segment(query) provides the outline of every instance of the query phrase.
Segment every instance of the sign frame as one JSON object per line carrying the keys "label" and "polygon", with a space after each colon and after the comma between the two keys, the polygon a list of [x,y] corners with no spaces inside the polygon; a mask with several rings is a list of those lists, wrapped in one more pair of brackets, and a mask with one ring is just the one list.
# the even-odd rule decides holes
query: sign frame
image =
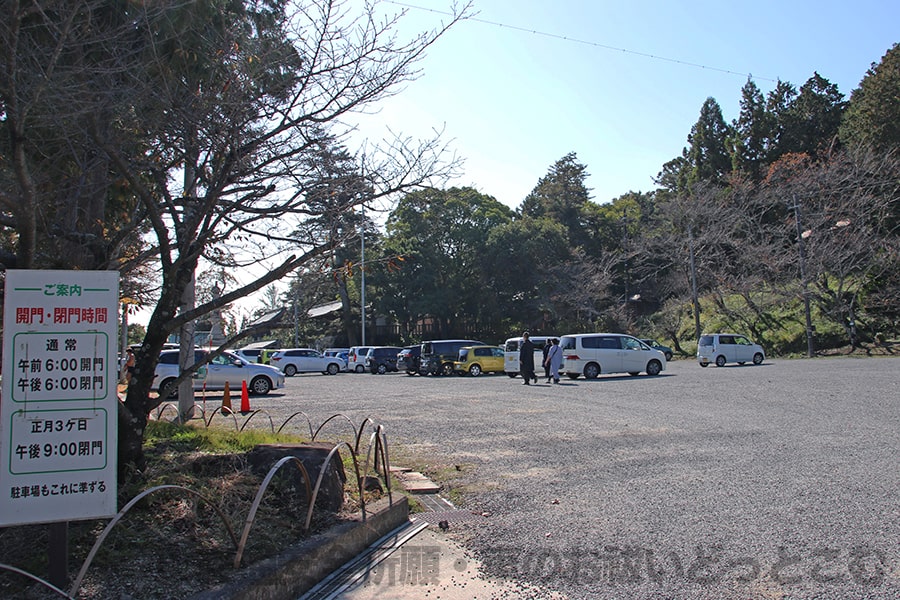
{"label": "sign frame", "polygon": [[5,283],[2,375],[0,386],[0,526],[109,518],[117,513],[117,458],[118,370],[116,348],[119,274],[113,271],[7,270]]}

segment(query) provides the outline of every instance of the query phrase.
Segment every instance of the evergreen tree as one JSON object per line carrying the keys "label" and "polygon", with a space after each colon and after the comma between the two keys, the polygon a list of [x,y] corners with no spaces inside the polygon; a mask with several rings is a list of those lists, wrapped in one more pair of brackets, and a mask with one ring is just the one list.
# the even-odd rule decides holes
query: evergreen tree
{"label": "evergreen tree", "polygon": [[576,154],[572,152],[558,160],[539,181],[523,202],[520,211],[522,215],[534,218],[545,217],[562,225],[567,233],[570,245],[574,247],[590,247],[594,232],[585,224],[584,216],[590,201],[590,191],[585,184],[587,176],[586,166],[578,162]]}
{"label": "evergreen tree", "polygon": [[766,110],[766,105],[764,97],[756,84],[749,78],[742,90],[739,117],[732,123],[733,133],[731,140],[732,170],[748,175],[754,182],[761,179],[765,156],[766,141],[771,131],[771,119]]}
{"label": "evergreen tree", "polygon": [[814,158],[821,154],[820,150],[831,146],[836,136],[846,104],[836,85],[816,73],[801,87],[798,95],[791,105],[788,112],[790,125],[789,132],[789,151],[805,153]]}
{"label": "evergreen tree", "polygon": [[688,180],[690,185],[703,181],[723,182],[731,170],[731,161],[727,149],[727,141],[730,136],[730,129],[724,120],[720,106],[714,98],[710,97],[702,105],[699,119],[692,128],[688,140],[689,146],[687,158],[691,168]]}
{"label": "evergreen tree", "polygon": [[403,197],[387,220],[384,247],[385,254],[404,256],[399,270],[381,273],[377,283],[383,288],[378,311],[391,314],[409,329],[422,318],[431,317],[435,325],[433,335],[440,337],[462,336],[490,329],[494,313],[490,306],[496,304],[493,292],[487,293],[485,262],[488,258],[487,240],[492,229],[512,221],[513,211],[492,197],[484,195],[471,188],[452,188],[447,190],[427,189],[414,192]]}
{"label": "evergreen tree", "polygon": [[872,65],[860,83],[859,88],[853,91],[840,130],[840,138],[843,143],[855,145],[867,144],[879,151],[888,151],[900,148],[900,44],[895,44],[882,58],[880,63]]}
{"label": "evergreen tree", "polygon": [[797,94],[796,88],[792,84],[778,80],[774,89],[767,94],[766,101],[766,111],[770,119],[768,136],[765,146],[765,162],[767,166],[773,164],[782,156],[791,151],[789,142],[792,134],[790,109]]}

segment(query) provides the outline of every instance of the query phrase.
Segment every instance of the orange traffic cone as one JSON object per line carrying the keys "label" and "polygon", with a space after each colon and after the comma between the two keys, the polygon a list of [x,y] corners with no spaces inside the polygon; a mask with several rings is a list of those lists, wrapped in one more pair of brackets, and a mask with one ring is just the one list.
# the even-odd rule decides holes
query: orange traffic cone
{"label": "orange traffic cone", "polygon": [[250,412],[249,394],[248,391],[246,380],[242,380],[241,401],[241,407],[240,412],[245,413]]}
{"label": "orange traffic cone", "polygon": [[230,395],[230,388],[229,383],[230,382],[226,381],[224,387],[222,405],[222,410],[226,409],[230,412],[233,412]]}

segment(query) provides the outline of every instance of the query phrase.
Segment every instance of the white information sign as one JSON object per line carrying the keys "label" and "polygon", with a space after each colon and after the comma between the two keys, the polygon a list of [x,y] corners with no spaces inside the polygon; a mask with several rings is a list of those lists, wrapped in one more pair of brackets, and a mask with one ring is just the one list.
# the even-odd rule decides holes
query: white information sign
{"label": "white information sign", "polygon": [[0,526],[111,517],[116,514],[117,396],[116,336],[118,296],[118,273],[114,271],[55,271],[7,270],[6,275],[3,331],[2,390],[0,401]]}

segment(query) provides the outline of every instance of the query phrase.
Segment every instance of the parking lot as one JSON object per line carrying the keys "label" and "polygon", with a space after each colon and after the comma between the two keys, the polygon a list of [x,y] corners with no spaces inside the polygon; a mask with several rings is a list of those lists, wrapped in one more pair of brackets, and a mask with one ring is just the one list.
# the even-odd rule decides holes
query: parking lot
{"label": "parking lot", "polygon": [[763,365],[700,368],[694,360],[674,361],[659,377],[608,376],[527,387],[503,375],[472,377],[426,377],[391,374],[304,375],[288,378],[286,388],[264,397],[251,397],[252,409],[264,409],[277,425],[296,411],[304,411],[317,424],[340,412],[358,424],[367,416],[384,424],[397,455],[415,456],[456,492],[473,517],[450,529],[483,559],[488,572],[560,590],[572,598],[900,598],[900,474],[897,467],[900,450],[900,359],[889,358],[766,361]]}

